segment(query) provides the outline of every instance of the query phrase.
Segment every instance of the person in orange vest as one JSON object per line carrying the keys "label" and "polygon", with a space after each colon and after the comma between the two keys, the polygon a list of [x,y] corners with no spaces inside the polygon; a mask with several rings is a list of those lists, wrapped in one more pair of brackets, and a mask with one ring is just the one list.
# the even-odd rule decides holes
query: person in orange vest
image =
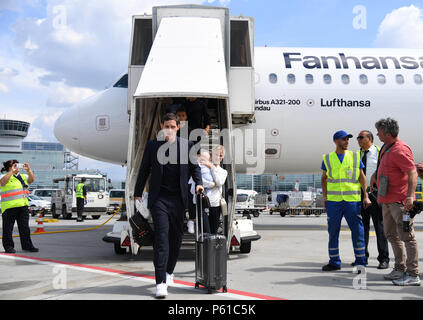
{"label": "person in orange vest", "polygon": [[[1,202],[3,237],[2,242],[6,253],[16,253],[12,236],[15,221],[17,221],[22,249],[26,251],[37,252],[40,250],[34,247],[30,237],[28,202],[28,187],[34,180],[34,175],[28,163],[25,163],[22,167],[17,160],[10,160],[3,163],[3,167],[0,172],[4,174],[0,178]],[[27,174],[20,174],[20,167],[27,171]]]}

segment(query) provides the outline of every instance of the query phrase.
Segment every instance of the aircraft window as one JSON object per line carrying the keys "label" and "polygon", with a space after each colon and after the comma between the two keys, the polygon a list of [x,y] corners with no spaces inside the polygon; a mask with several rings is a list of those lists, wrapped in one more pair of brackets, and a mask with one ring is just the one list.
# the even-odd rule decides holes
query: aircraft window
{"label": "aircraft window", "polygon": [[296,79],[294,74],[288,74],[287,77],[288,83],[293,84],[295,84]]}
{"label": "aircraft window", "polygon": [[396,75],[396,80],[398,84],[404,84],[404,79],[403,75],[399,74]]}
{"label": "aircraft window", "polygon": [[419,74],[415,74],[414,79],[416,84],[421,84],[423,83],[423,79],[421,75]]}
{"label": "aircraft window", "polygon": [[381,74],[380,73],[377,77],[378,83],[380,84],[384,84],[386,83],[386,79],[385,75]]}
{"label": "aircraft window", "polygon": [[124,88],[128,88],[128,74],[126,74],[120,78],[113,86],[113,87]]}
{"label": "aircraft window", "polygon": [[368,83],[368,79],[367,75],[363,74],[361,75],[360,76],[360,83],[362,84],[366,84]]}
{"label": "aircraft window", "polygon": [[327,84],[331,84],[332,81],[331,76],[332,75],[326,74],[323,76],[324,83]]}
{"label": "aircraft window", "polygon": [[306,73],[305,78],[307,84],[312,84],[314,80],[313,77],[313,75],[311,74],[307,74]]}
{"label": "aircraft window", "polygon": [[343,83],[345,84],[349,84],[350,83],[350,79],[349,75],[345,74],[343,74],[341,78]]}
{"label": "aircraft window", "polygon": [[277,80],[277,75],[273,73],[272,73],[270,74],[269,75],[269,82],[273,84],[277,83],[278,79]]}

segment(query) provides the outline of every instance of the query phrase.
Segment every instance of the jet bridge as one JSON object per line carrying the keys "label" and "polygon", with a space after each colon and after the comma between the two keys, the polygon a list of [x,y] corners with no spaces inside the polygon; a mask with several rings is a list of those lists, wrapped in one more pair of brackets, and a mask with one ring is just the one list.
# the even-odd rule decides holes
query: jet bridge
{"label": "jet bridge", "polygon": [[[228,206],[228,213],[224,225],[224,232],[228,239],[228,250],[232,239],[234,209],[236,197],[235,167],[233,150],[232,124],[245,124],[252,121],[254,114],[253,19],[248,17],[230,18],[228,8],[192,5],[154,7],[152,16],[133,16],[133,23],[128,76],[128,112],[130,116],[130,127],[127,163],[126,192],[127,213],[130,218],[135,210],[133,194],[139,168],[147,141],[154,138],[160,130],[160,120],[175,100],[190,97],[202,99],[209,105],[209,112],[213,113],[212,128],[217,130],[218,134],[209,137],[207,146],[218,144],[224,145],[226,150],[223,166],[228,172],[224,193]],[[132,252],[138,252],[137,245],[131,240]]]}

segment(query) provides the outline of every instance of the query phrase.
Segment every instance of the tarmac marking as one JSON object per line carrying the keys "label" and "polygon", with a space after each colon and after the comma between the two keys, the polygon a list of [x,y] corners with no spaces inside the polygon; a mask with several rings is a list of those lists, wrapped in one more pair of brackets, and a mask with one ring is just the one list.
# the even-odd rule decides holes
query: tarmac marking
{"label": "tarmac marking", "polygon": [[[137,273],[114,269],[100,267],[69,262],[58,261],[44,258],[26,256],[17,254],[0,253],[0,258],[12,259],[48,265],[61,265],[75,270],[92,272],[122,277],[128,279],[132,279],[144,282],[155,284],[155,278],[156,277]],[[219,296],[242,300],[286,300],[286,299],[247,292],[238,290],[228,289],[226,293],[222,293],[221,290],[215,294]],[[195,290],[201,295],[201,292],[194,288],[195,284],[190,282],[177,280],[175,278],[174,283],[175,283],[174,287]]]}

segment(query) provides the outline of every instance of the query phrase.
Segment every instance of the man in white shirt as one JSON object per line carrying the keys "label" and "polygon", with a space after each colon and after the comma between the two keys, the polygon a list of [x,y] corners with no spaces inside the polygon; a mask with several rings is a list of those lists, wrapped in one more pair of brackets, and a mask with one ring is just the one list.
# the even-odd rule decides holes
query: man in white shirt
{"label": "man in white shirt", "polygon": [[[378,269],[387,269],[389,266],[389,254],[388,243],[384,233],[382,218],[382,211],[377,202],[377,198],[373,194],[369,192],[369,198],[373,204],[366,209],[362,208],[362,214],[365,236],[366,258],[369,258],[368,246],[369,240],[370,218],[372,218],[377,239],[378,257],[379,264]],[[379,153],[380,148],[379,148],[373,144],[374,136],[369,130],[362,130],[357,137],[357,139],[361,153],[361,159],[365,167],[363,170],[366,176],[368,183],[370,183],[371,177],[377,168]]]}

